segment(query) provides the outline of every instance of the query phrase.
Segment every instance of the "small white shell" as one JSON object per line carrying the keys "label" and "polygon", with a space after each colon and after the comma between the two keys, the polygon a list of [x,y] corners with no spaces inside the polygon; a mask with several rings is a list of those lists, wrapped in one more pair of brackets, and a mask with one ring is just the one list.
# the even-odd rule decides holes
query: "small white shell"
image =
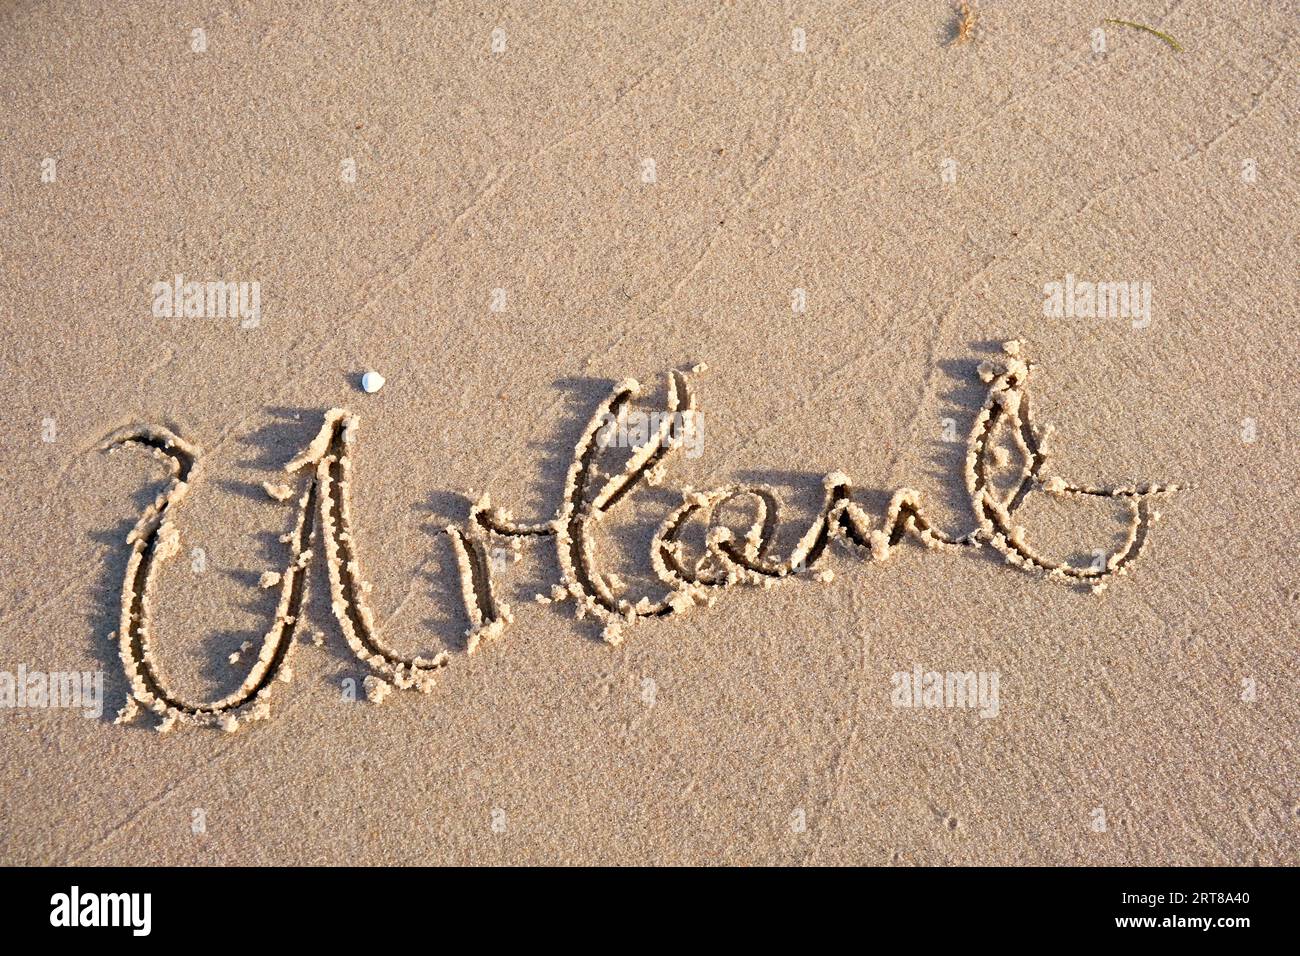
{"label": "small white shell", "polygon": [[361,378],[361,388],[367,393],[372,394],[377,392],[385,385],[385,380],[383,376],[375,371],[366,371]]}

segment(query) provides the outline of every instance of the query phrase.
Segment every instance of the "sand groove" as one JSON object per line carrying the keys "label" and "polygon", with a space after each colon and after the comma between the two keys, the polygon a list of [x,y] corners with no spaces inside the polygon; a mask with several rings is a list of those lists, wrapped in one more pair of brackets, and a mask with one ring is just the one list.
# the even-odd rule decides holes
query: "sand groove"
{"label": "sand groove", "polygon": [[[649,560],[664,593],[630,601],[616,575],[601,572],[599,533],[603,520],[642,483],[656,484],[695,426],[696,403],[686,372],[668,372],[665,411],[654,434],[631,452],[620,472],[606,476],[595,466],[603,429],[642,391],[635,380],[620,381],[594,412],[573,452],[560,505],[551,521],[523,524],[485,495],[472,505],[466,525],[446,529],[455,552],[468,619],[467,654],[500,637],[513,618],[510,607],[496,596],[488,547],[493,539],[505,539],[517,550],[525,540],[551,539],[562,579],[541,602],[573,600],[577,617],[595,617],[608,643],[621,644],[625,628],[642,620],[685,613],[699,604],[713,604],[719,589],[736,584],[772,585],[794,574],[811,573],[826,581],[834,576],[822,563],[835,542],[870,561],[884,561],[909,534],[929,549],[959,550],[989,546],[1022,570],[1100,591],[1138,558],[1159,515],[1151,501],[1179,490],[1179,486],[1154,484],[1110,489],[1075,485],[1055,476],[1045,476],[1047,430],[1032,425],[1027,388],[1031,367],[1016,340],[1005,344],[1000,362],[983,362],[978,373],[989,389],[970,433],[964,475],[975,526],[959,536],[938,530],[923,511],[921,492],[906,487],[895,491],[879,526],[853,498],[852,482],[840,471],[825,477],[823,505],[784,559],[770,554],[780,522],[781,499],[770,486],[733,484],[706,491],[684,488],[681,504],[657,527]],[[351,651],[372,671],[363,681],[368,698],[378,703],[395,687],[429,692],[449,655],[403,657],[380,639],[359,563],[352,509],[353,455],[359,418],[344,409],[330,409],[311,444],[284,467],[288,475],[307,474],[293,530],[282,538],[290,552],[284,573],[278,576],[281,599],[256,659],[237,691],[209,703],[193,704],[168,689],[155,655],[151,613],[161,566],[181,547],[173,513],[200,474],[200,449],[164,428],[132,428],[112,435],[106,447],[138,446],[147,449],[168,467],[172,477],[126,538],[131,550],[122,590],[119,650],[131,690],[119,721],[148,709],[160,716],[159,731],[182,721],[237,729],[243,722],[269,717],[273,685],[290,679],[294,633],[306,598],[307,573],[318,533],[323,540],[334,615]],[[1127,540],[1099,566],[1082,568],[1051,560],[1034,550],[1014,515],[1033,491],[1066,498],[1107,497],[1124,503],[1129,513]],[[1003,467],[1011,455],[997,443],[1000,431],[1007,433],[1024,462],[1010,489],[1000,492],[990,479],[990,464]],[[694,522],[704,529],[704,552],[688,556],[682,533]],[[748,511],[749,527],[740,535],[719,520],[724,511]],[[288,486],[267,484],[267,493],[285,502],[296,495]],[[263,578],[274,587],[276,574]]]}

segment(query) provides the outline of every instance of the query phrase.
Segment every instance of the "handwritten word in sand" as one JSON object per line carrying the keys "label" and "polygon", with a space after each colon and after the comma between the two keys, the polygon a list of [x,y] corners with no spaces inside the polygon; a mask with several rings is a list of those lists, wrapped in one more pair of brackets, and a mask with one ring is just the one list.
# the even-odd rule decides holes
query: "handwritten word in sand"
{"label": "handwritten word in sand", "polygon": [[[956,551],[992,547],[1010,564],[1051,581],[1081,584],[1097,592],[1136,562],[1159,515],[1152,504],[1179,486],[1150,484],[1112,489],[1079,486],[1045,473],[1047,431],[1031,424],[1027,386],[1031,367],[1017,341],[1005,343],[1000,362],[984,362],[978,370],[988,392],[969,436],[964,477],[975,526],[958,537],[936,529],[924,513],[921,493],[906,487],[895,492],[879,525],[853,500],[851,480],[839,471],[825,477],[823,506],[787,556],[771,553],[780,520],[780,499],[768,486],[735,484],[704,491],[687,489],[652,537],[650,559],[661,593],[632,600],[615,574],[604,572],[599,543],[602,522],[642,484],[659,484],[670,459],[687,445],[696,407],[687,373],[668,373],[666,407],[654,434],[631,451],[621,471],[606,475],[594,462],[609,421],[618,419],[641,388],[634,380],[618,383],[596,410],[574,449],[560,505],[550,521],[523,524],[484,496],[472,506],[467,523],[446,528],[456,556],[469,627],[466,644],[469,655],[502,635],[514,617],[496,591],[488,548],[495,542],[542,542],[555,550],[561,578],[543,602],[571,601],[579,618],[595,618],[608,644],[620,644],[629,626],[648,619],[669,618],[713,602],[720,589],[740,584],[770,586],[800,572],[831,579],[823,561],[833,544],[882,563],[909,534],[928,549]],[[352,499],[359,418],[344,409],[332,409],[310,445],[284,467],[291,484],[265,484],[273,499],[298,503],[294,528],[280,538],[290,553],[283,573],[267,572],[262,584],[281,589],[274,619],[246,676],[236,691],[205,704],[186,700],[168,687],[158,664],[153,622],[159,574],[181,547],[176,510],[200,477],[200,449],[163,427],[137,427],[116,433],[106,447],[145,447],[170,470],[170,481],[143,512],[126,540],[131,549],[122,590],[118,648],[131,690],[118,721],[152,710],[163,732],[181,721],[235,730],[244,722],[268,718],[274,685],[292,679],[290,661],[306,598],[308,571],[317,538],[323,539],[333,613],[352,652],[371,670],[363,683],[368,698],[378,703],[395,688],[431,692],[437,673],[451,662],[446,652],[430,657],[400,655],[382,640],[370,605],[357,548]],[[1050,560],[1036,551],[1014,517],[1028,496],[1035,491],[1062,498],[1114,498],[1129,514],[1127,539],[1119,549],[1084,569]],[[1009,488],[996,487],[990,476],[1011,458],[1007,443],[1018,450],[1022,466]],[[689,554],[684,532],[693,526],[704,531],[701,553]],[[723,522],[739,511],[751,522],[741,534]]]}

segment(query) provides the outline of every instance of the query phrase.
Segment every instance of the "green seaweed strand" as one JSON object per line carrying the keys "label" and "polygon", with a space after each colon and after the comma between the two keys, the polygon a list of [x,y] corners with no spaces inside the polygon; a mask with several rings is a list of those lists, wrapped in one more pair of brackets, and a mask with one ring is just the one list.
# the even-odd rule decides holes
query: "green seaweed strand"
{"label": "green seaweed strand", "polygon": [[1102,22],[1118,24],[1126,26],[1152,34],[1159,38],[1168,44],[1177,52],[1182,52],[1183,48],[1172,36],[1148,26],[1134,22],[1120,19],[1107,18]]}

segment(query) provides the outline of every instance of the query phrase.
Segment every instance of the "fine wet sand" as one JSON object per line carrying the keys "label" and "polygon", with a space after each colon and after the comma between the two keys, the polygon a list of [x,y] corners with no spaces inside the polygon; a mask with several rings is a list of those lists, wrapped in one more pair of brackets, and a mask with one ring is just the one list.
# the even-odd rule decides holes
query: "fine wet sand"
{"label": "fine wet sand", "polygon": [[[8,7],[0,15],[4,132],[0,139],[4,408],[0,570],[0,863],[1295,864],[1300,824],[1295,478],[1297,458],[1294,17],[1277,5],[1149,2],[1050,9],[1013,2],[980,5],[967,32],[956,4],[822,3],[787,8],[739,1],[703,5],[561,4],[512,9],[414,3]],[[102,674],[102,714],[40,704],[30,675]]]}

